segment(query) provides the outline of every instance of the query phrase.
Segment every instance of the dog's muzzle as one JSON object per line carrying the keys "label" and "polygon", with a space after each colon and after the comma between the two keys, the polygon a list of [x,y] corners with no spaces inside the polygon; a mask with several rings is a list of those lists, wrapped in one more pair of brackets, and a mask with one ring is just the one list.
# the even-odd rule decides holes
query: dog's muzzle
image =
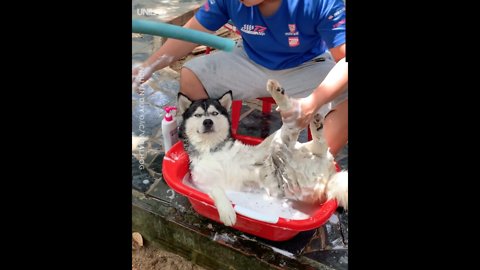
{"label": "dog's muzzle", "polygon": [[214,124],[212,120],[210,119],[205,119],[203,122],[203,132],[205,133],[213,131],[213,124]]}

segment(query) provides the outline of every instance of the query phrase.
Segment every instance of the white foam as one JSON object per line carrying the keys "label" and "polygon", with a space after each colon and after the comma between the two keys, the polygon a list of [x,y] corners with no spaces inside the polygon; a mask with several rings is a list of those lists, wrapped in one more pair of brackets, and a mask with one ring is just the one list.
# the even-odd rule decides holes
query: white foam
{"label": "white foam", "polygon": [[276,252],[291,258],[294,258],[294,255],[291,253],[287,251],[271,246],[268,247],[270,247]]}
{"label": "white foam", "polygon": [[[310,218],[314,212],[314,211],[318,209],[318,205],[301,204],[297,202],[286,199],[281,199],[267,195],[265,192],[254,192],[226,191],[226,194],[229,199],[235,206],[234,208],[237,213],[249,217],[253,219],[271,223],[277,223],[279,218],[283,218],[287,220],[304,220]],[[183,184],[198,190],[192,182],[190,173],[187,173],[182,180]]]}
{"label": "white foam", "polygon": [[235,212],[237,213],[256,220],[263,221],[268,223],[272,223],[274,224],[278,222],[279,218],[278,216],[273,215],[265,213],[261,213],[251,209],[246,208],[238,204],[236,204],[234,208]]}
{"label": "white foam", "polygon": [[227,191],[226,193],[228,198],[235,204],[235,209],[238,213],[254,219],[272,223],[278,222],[278,218],[282,218],[294,220],[301,220],[308,219],[313,208],[309,209],[301,208],[293,202],[286,199],[280,199],[269,196],[265,193],[252,193],[232,191]]}

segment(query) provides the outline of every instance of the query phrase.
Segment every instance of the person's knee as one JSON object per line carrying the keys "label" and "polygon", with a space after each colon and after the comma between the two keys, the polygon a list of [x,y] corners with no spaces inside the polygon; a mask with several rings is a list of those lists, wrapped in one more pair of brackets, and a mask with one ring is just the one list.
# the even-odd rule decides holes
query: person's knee
{"label": "person's knee", "polygon": [[325,127],[324,132],[325,138],[330,148],[330,151],[334,157],[348,141],[348,100],[341,103],[336,108],[326,115],[325,122]]}
{"label": "person's knee", "polygon": [[333,138],[327,142],[329,146],[330,152],[334,157],[339,153],[342,148],[346,145],[347,141],[345,138],[335,137],[337,138]]}
{"label": "person's knee", "polygon": [[180,92],[188,97],[192,100],[204,99],[208,98],[208,95],[203,86],[201,82],[198,78],[194,72],[187,68],[183,67],[181,70],[180,75]]}

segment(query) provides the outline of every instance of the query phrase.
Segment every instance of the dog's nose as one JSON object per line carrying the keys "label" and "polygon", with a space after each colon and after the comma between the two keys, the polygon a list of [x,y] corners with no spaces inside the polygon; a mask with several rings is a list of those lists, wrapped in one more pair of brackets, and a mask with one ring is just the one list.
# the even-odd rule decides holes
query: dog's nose
{"label": "dog's nose", "polygon": [[210,119],[205,119],[203,122],[204,127],[208,129],[212,127],[213,125],[213,121]]}

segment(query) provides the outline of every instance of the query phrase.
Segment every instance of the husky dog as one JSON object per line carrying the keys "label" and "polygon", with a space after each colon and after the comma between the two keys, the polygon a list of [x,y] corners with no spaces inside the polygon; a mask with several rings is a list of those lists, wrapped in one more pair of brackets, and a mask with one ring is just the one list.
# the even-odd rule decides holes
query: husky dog
{"label": "husky dog", "polygon": [[[225,191],[239,191],[254,187],[263,189],[270,195],[309,203],[324,202],[329,199],[336,199],[340,206],[347,208],[348,186],[348,172],[344,171],[337,173],[334,164],[334,158],[330,153],[323,134],[323,118],[317,113],[310,125],[312,140],[303,144],[297,141],[301,129],[283,124],[280,129],[266,138],[258,145],[250,146],[232,138],[229,113],[232,103],[232,92],[228,91],[220,99],[208,99],[192,101],[180,92],[178,96],[178,112],[183,118],[179,133],[190,160],[190,170],[193,182],[198,189],[207,194],[212,198],[219,213],[220,220],[227,226],[233,226],[236,222],[236,214],[232,205],[226,195]],[[274,99],[281,110],[288,110],[291,105],[291,101],[279,83],[270,79],[267,83],[267,90]]]}

